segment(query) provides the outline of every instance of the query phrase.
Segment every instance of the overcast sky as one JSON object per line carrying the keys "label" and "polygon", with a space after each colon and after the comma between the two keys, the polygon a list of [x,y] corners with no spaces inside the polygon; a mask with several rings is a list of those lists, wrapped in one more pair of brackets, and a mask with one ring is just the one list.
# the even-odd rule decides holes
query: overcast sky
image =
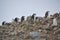
{"label": "overcast sky", "polygon": [[0,0],[0,25],[2,21],[7,21],[8,22],[12,20],[13,18],[18,17],[20,18],[23,14],[23,16],[28,16],[34,14],[32,13],[36,13],[37,16],[44,16],[44,15],[46,11],[50,11],[50,14],[52,14],[56,12],[60,12],[60,0]]}

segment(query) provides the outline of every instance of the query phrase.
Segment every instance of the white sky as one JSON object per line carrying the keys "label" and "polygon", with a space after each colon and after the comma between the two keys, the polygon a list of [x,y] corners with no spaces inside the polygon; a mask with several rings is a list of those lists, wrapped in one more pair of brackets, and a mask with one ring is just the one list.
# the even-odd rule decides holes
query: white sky
{"label": "white sky", "polygon": [[0,25],[2,21],[7,21],[8,22],[12,20],[13,18],[18,17],[20,18],[22,16],[26,16],[27,17],[29,15],[33,15],[31,14],[36,13],[37,16],[44,16],[44,15],[46,11],[50,11],[50,14],[52,14],[56,12],[60,12],[60,0],[0,0]]}

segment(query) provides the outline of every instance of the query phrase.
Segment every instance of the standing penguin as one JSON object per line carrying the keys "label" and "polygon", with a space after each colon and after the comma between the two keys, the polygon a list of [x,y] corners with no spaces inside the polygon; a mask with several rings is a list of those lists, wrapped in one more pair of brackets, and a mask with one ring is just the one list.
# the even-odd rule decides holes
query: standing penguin
{"label": "standing penguin", "polygon": [[5,25],[7,23],[4,21],[3,20],[2,25]]}
{"label": "standing penguin", "polygon": [[35,21],[36,17],[35,19],[36,14],[33,14],[31,17],[31,18],[35,23]]}
{"label": "standing penguin", "polygon": [[47,18],[49,14],[48,15],[49,11],[46,11],[45,16],[45,18]]}
{"label": "standing penguin", "polygon": [[25,19],[23,15],[21,18],[21,22],[23,22]]}
{"label": "standing penguin", "polygon": [[16,17],[14,20],[16,22],[18,22],[19,18]]}

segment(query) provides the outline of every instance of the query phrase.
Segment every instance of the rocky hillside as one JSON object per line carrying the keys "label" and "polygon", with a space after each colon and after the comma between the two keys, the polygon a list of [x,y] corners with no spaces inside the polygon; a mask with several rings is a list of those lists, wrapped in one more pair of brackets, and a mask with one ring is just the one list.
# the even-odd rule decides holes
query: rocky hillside
{"label": "rocky hillside", "polygon": [[[60,14],[56,13],[57,14],[51,15],[51,16],[46,18],[42,17],[41,16],[40,20],[35,20],[35,22],[33,23],[31,23],[26,20],[21,23],[22,22],[14,22],[14,21],[9,24],[7,24],[0,26],[0,40],[60,40]],[[56,17],[56,21],[55,19]],[[56,22],[57,22],[57,23],[56,24]]]}

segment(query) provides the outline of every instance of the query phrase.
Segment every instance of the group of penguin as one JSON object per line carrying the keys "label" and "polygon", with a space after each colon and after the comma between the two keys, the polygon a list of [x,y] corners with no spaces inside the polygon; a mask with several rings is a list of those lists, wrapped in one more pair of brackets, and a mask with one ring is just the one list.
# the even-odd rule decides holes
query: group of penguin
{"label": "group of penguin", "polygon": [[[34,20],[36,14],[34,12],[32,16],[31,14],[31,18],[34,22],[35,18]],[[21,22],[23,22],[25,20],[25,16],[22,16],[21,18]],[[45,18],[47,18],[49,14],[48,15],[49,11],[46,11],[45,16]],[[17,17],[13,20],[16,22],[18,22],[18,18]],[[8,22],[7,24],[5,20],[4,22],[3,20],[2,25],[8,24]],[[37,20],[37,17],[36,18]]]}

